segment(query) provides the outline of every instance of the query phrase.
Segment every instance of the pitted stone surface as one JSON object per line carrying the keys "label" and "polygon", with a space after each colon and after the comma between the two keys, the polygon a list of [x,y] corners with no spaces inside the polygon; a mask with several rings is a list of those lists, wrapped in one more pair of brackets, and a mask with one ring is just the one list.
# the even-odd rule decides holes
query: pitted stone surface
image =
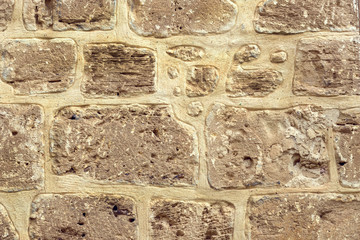
{"label": "pitted stone surface", "polygon": [[85,46],[84,54],[85,58],[85,78],[82,84],[82,92],[87,95],[98,96],[125,96],[141,94],[147,94],[155,92],[156,57],[152,51],[146,48],[132,47],[121,44],[109,43],[111,44],[89,44]]}
{"label": "pitted stone surface", "polygon": [[43,113],[41,107],[34,105],[5,105],[1,104],[0,109],[0,191],[7,191],[9,192],[42,188],[43,182],[43,165],[44,157],[43,134]]}
{"label": "pitted stone surface", "polygon": [[191,67],[188,71],[186,85],[186,92],[187,96],[192,97],[198,97],[205,96],[213,92],[214,92],[215,88],[216,88],[219,78],[219,73],[217,68],[213,66],[198,65]]}
{"label": "pitted stone surface", "polygon": [[360,95],[360,37],[351,37],[312,38],[306,39],[302,39],[299,43],[297,47],[295,67],[294,88],[294,93],[298,95],[319,95],[323,96],[340,95]]}
{"label": "pitted stone surface", "polygon": [[14,9],[14,0],[0,0],[0,31],[5,31],[12,18],[13,13]]}
{"label": "pitted stone surface", "polygon": [[358,18],[358,2],[350,0],[320,0],[316,1],[310,0],[263,0],[257,7],[255,16],[254,25],[256,31],[262,33],[269,33],[292,34],[310,31],[332,31],[336,32],[347,31],[356,31],[359,25]]}
{"label": "pitted stone surface", "polygon": [[261,52],[260,48],[257,45],[253,44],[249,44],[251,45],[246,45],[242,46],[238,52],[234,55],[234,62],[238,64],[241,64],[245,62],[250,62],[255,60],[260,56]]}
{"label": "pitted stone surface", "polygon": [[74,81],[76,60],[76,54],[75,41],[67,39],[41,40],[37,39],[19,39],[15,40],[5,40],[1,45],[1,52],[2,60],[0,64],[1,79],[6,83],[10,85],[14,88],[16,94],[31,94],[42,93],[61,92],[66,90]]}
{"label": "pitted stone surface", "polygon": [[212,187],[217,188],[238,188],[261,187],[303,187],[318,186],[329,181],[328,163],[329,159],[328,152],[326,148],[326,133],[331,124],[337,120],[338,110],[325,110],[312,106],[303,106],[282,110],[273,110],[253,111],[242,108],[226,106],[217,103],[207,118],[206,125],[206,134],[208,154],[209,174],[209,180]]}
{"label": "pitted stone surface", "polygon": [[18,234],[10,218],[9,217],[7,212],[5,208],[0,203],[0,239],[3,240],[18,240],[19,238]]}
{"label": "pitted stone surface", "polygon": [[113,195],[78,195],[70,194],[66,195],[54,194],[44,194],[36,197],[32,204],[31,211],[29,233],[30,239],[60,239],[75,240],[79,239],[104,240],[110,239],[129,240],[133,240],[138,239],[137,228],[138,223],[135,205],[132,199],[125,197]]}
{"label": "pitted stone surface", "polygon": [[167,54],[168,54],[173,57],[185,61],[196,61],[202,59],[205,54],[205,50],[203,48],[195,46],[191,46],[184,45],[180,46],[173,47],[168,50],[167,49]]}
{"label": "pitted stone surface", "polygon": [[218,34],[223,33],[230,30],[235,24],[237,13],[237,8],[235,3],[230,0],[209,0],[205,1],[199,0],[128,0],[129,7],[130,11],[129,16],[129,24],[131,29],[138,34],[143,36],[166,37],[177,35],[195,35]]}
{"label": "pitted stone surface", "polygon": [[173,185],[188,185],[195,184],[196,173],[198,168],[195,141],[195,134],[186,126],[175,120],[173,115],[167,106],[126,105],[113,107],[108,106],[68,107],[60,110],[57,114],[51,130],[51,156],[55,173],[60,175],[67,174],[76,174],[88,178],[113,182],[126,182],[140,184]]}
{"label": "pitted stone surface", "polygon": [[25,28],[31,31],[39,30],[49,28],[59,31],[70,30],[109,30],[114,28],[115,22],[115,6],[116,0],[24,0],[23,16]]}
{"label": "pitted stone surface", "polygon": [[225,202],[186,202],[170,200],[153,200],[151,204],[151,213],[150,218],[151,230],[150,234],[152,239],[157,240],[180,239],[189,240],[206,239],[233,240],[234,218],[235,209],[232,204]]}
{"label": "pitted stone surface", "polygon": [[360,195],[322,194],[285,194],[279,195],[256,197],[252,197],[249,202],[247,214],[247,239],[268,240],[308,239],[309,240],[326,239],[330,240],[347,239],[360,239],[360,228],[358,227],[360,223]]}

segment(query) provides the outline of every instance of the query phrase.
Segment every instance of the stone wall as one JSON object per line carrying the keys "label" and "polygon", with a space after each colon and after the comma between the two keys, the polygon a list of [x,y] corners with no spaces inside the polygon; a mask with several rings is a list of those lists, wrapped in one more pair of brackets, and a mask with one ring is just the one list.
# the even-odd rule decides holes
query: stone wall
{"label": "stone wall", "polygon": [[360,103],[360,46],[358,1],[347,0],[175,0],[0,0],[0,240],[22,239],[89,239],[224,240],[257,239],[360,239]]}

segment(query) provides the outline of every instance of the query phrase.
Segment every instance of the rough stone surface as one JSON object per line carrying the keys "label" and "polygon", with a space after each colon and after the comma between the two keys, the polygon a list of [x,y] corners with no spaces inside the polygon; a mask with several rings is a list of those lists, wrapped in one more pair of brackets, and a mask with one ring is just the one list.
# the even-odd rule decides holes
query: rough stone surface
{"label": "rough stone surface", "polygon": [[197,117],[198,116],[202,113],[204,109],[203,110],[203,106],[201,102],[195,101],[197,102],[192,102],[188,105],[187,110],[188,115],[193,117]]}
{"label": "rough stone surface", "polygon": [[335,240],[342,239],[360,239],[360,228],[358,227],[360,223],[360,195],[322,194],[290,194],[288,195],[278,195],[272,196],[254,197],[250,199],[247,214],[247,239],[266,240],[310,239],[308,240],[323,239]]}
{"label": "rough stone surface", "polygon": [[5,105],[1,104],[0,109],[0,191],[6,191],[10,192],[17,191],[35,189],[41,188],[43,184],[43,166],[44,157],[43,134],[43,115],[42,110],[39,106],[33,105]]}
{"label": "rough stone surface", "polygon": [[197,170],[197,154],[195,145],[195,134],[187,127],[175,120],[169,108],[165,106],[126,105],[114,107],[99,106],[81,107],[70,107],[62,109],[57,113],[51,131],[51,156],[55,173],[60,175],[69,174],[76,174],[88,178],[113,182],[128,182],[140,184],[173,185],[186,185],[195,184],[195,177]]}
{"label": "rough stone surface", "polygon": [[300,187],[319,186],[329,180],[328,166],[329,158],[326,146],[326,133],[331,124],[337,120],[338,110],[325,110],[312,106],[303,106],[282,110],[274,110],[252,111],[236,107],[228,107],[217,103],[207,118],[206,123],[206,136],[207,142],[210,184],[215,188],[228,188],[271,187]]}
{"label": "rough stone surface", "polygon": [[244,63],[245,62],[250,62],[255,60],[260,56],[261,52],[261,51],[257,45],[256,45],[250,44],[252,45],[246,45],[242,46],[238,52],[234,55],[234,62],[240,64]]}
{"label": "rough stone surface", "polygon": [[234,97],[243,96],[265,96],[275,91],[280,85],[283,81],[282,74],[276,70],[268,69],[260,70],[262,69],[252,70],[245,70],[234,67],[230,70],[228,75],[228,79],[226,83],[226,91]]}
{"label": "rough stone surface", "polygon": [[182,90],[181,92],[181,88],[177,86],[177,88],[176,86],[173,90],[173,95],[178,97],[179,95],[180,97]]}
{"label": "rough stone surface", "polygon": [[320,95],[324,96],[339,95],[360,95],[360,89],[360,38],[356,36],[352,37],[314,38],[302,39],[297,46],[296,60],[295,64],[294,93],[298,95]]}
{"label": "rough stone surface", "polygon": [[358,27],[358,5],[357,1],[347,0],[339,0],[335,1],[331,0],[321,0],[317,1],[309,0],[264,0],[257,7],[255,16],[254,25],[256,31],[262,33],[269,33],[292,34],[310,31],[333,31],[337,32],[346,31],[356,31]]}
{"label": "rough stone surface", "polygon": [[82,84],[82,92],[88,95],[99,96],[124,96],[142,94],[147,94],[155,92],[155,84],[156,58],[153,52],[145,48],[132,47],[121,44],[110,43],[112,44],[87,44],[84,51],[85,63],[85,78]]}
{"label": "rough stone surface", "polygon": [[23,16],[25,28],[31,31],[39,30],[49,28],[59,31],[70,30],[109,30],[114,28],[115,22],[115,0],[24,0]]}
{"label": "rough stone surface", "polygon": [[0,239],[3,240],[18,240],[19,238],[18,234],[10,218],[9,217],[7,212],[5,208],[0,203]]}
{"label": "rough stone surface", "polygon": [[74,80],[76,61],[76,50],[74,41],[69,39],[40,40],[38,39],[20,39],[16,40],[5,40],[1,46],[1,52],[2,60],[0,64],[1,79],[6,83],[10,85],[14,88],[16,94],[25,94],[48,93],[65,91],[71,85]]}
{"label": "rough stone surface", "polygon": [[108,239],[133,240],[137,239],[137,227],[138,223],[136,210],[132,199],[120,196],[112,195],[100,195],[96,196],[82,195],[75,195],[45,194],[39,196],[33,201],[31,211],[29,233],[30,239],[67,239],[71,240],[84,239]]}
{"label": "rough stone surface", "polygon": [[273,63],[284,63],[287,59],[287,53],[284,51],[280,51],[282,50],[274,52],[270,56],[270,61]]}
{"label": "rough stone surface", "polygon": [[0,31],[5,31],[7,28],[7,26],[10,22],[12,18],[14,7],[14,0],[0,0]]}
{"label": "rough stone surface", "polygon": [[213,92],[215,89],[217,85],[219,78],[219,73],[217,68],[213,66],[198,65],[191,67],[188,71],[186,85],[186,92],[187,96],[192,97],[196,97],[205,96]]}
{"label": "rough stone surface", "polygon": [[171,79],[175,79],[179,77],[179,72],[178,68],[174,67],[169,67],[167,73],[168,73],[168,77]]}
{"label": "rough stone surface", "polygon": [[203,48],[195,46],[191,46],[184,45],[180,46],[173,47],[168,50],[167,49],[167,54],[168,54],[173,57],[185,61],[196,61],[202,59],[205,54],[205,50]]}
{"label": "rough stone surface", "polygon": [[188,202],[165,200],[153,200],[151,204],[151,213],[150,218],[151,230],[150,234],[152,239],[160,240],[177,239],[191,240],[204,239],[214,239],[229,240],[233,239],[234,219],[234,207],[232,204],[225,202]]}
{"label": "rough stone surface", "polygon": [[237,8],[234,2],[230,0],[210,0],[206,1],[198,0],[145,0],[141,1],[137,0],[128,0],[130,12],[129,16],[130,28],[138,34],[143,36],[168,37],[175,35],[194,35],[217,34],[223,33],[231,29],[235,24],[237,13]]}

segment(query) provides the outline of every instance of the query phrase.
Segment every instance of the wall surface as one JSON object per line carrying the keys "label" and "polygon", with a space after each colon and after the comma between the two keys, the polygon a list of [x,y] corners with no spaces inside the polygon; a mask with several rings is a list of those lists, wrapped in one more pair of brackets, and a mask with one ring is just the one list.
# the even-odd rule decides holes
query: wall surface
{"label": "wall surface", "polygon": [[360,47],[358,2],[353,0],[178,0],[0,0],[0,240],[19,239],[153,239],[214,240],[267,239],[360,239],[360,103]]}

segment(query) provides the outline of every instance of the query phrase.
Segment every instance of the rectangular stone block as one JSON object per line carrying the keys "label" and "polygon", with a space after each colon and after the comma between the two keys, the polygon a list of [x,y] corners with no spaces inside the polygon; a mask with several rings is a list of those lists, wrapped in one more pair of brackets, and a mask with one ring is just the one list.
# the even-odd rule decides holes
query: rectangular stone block
{"label": "rectangular stone block", "polygon": [[19,236],[18,233],[15,228],[5,208],[1,203],[0,206],[0,239],[3,240],[19,240]]}
{"label": "rectangular stone block", "polygon": [[324,194],[285,194],[279,195],[252,197],[249,202],[246,215],[247,235],[247,239],[266,240],[305,239],[309,240],[326,239],[330,240],[349,239],[360,239],[360,195]]}
{"label": "rectangular stone block", "polygon": [[176,120],[172,112],[167,106],[157,105],[124,105],[122,106],[104,106],[70,107],[59,110],[55,117],[50,136],[51,147],[50,151],[55,173],[59,175],[74,174],[87,178],[112,182],[123,182],[139,184],[172,185],[191,185],[196,183],[198,164],[198,156],[196,144],[196,136],[194,129]]}
{"label": "rectangular stone block", "polygon": [[357,31],[359,26],[358,17],[358,2],[351,0],[320,0],[316,1],[312,0],[262,0],[259,4],[256,10],[254,23],[255,31],[262,33],[270,33],[291,34],[304,32],[331,31],[335,32],[350,31]]}
{"label": "rectangular stone block", "polygon": [[8,105],[0,104],[0,187],[0,191],[16,191],[38,189],[43,186],[43,173],[44,155],[43,132],[43,124],[44,118],[42,109],[38,106],[34,105]]}
{"label": "rectangular stone block", "polygon": [[313,106],[302,106],[279,110],[253,110],[216,104],[206,119],[206,131],[208,164],[209,168],[208,178],[212,187],[219,189],[224,188],[277,187],[312,187],[321,185],[329,181],[329,154],[326,146],[328,129],[332,127],[332,123],[336,121],[338,110],[326,110]]}
{"label": "rectangular stone block", "polygon": [[151,227],[150,234],[150,238],[155,240],[182,239],[186,240],[209,239],[233,240],[234,222],[234,218],[235,210],[233,205],[229,203],[221,201],[213,202],[187,202],[171,200],[153,200],[151,203],[151,208],[150,223]]}
{"label": "rectangular stone block", "polygon": [[2,60],[0,63],[1,80],[14,88],[16,94],[29,94],[44,93],[61,92],[66,90],[73,83],[75,75],[76,57],[76,51],[75,42],[70,39],[54,39],[50,40],[30,39],[5,40],[1,45],[1,52]]}
{"label": "rectangular stone block", "polygon": [[12,18],[14,7],[14,0],[0,0],[0,31],[5,31]]}
{"label": "rectangular stone block", "polygon": [[29,230],[30,239],[107,239],[130,240],[138,239],[138,223],[136,209],[134,201],[127,197],[112,195],[83,195],[67,194],[63,195],[59,194],[43,194],[36,197],[31,206],[31,212]]}
{"label": "rectangular stone block", "polygon": [[313,95],[324,96],[347,95],[360,95],[360,89],[360,38],[357,36],[336,36],[338,37],[314,38],[303,39],[298,43],[295,64],[295,70],[293,90],[296,95]]}
{"label": "rectangular stone block", "polygon": [[85,78],[82,84],[82,92],[87,95],[96,96],[126,96],[140,94],[147,94],[155,92],[156,57],[152,51],[146,48],[132,47],[121,44],[110,43],[112,44],[89,44],[85,46],[84,54],[85,58]]}
{"label": "rectangular stone block", "polygon": [[34,31],[49,28],[57,31],[72,30],[84,31],[93,30],[110,30],[114,28],[115,22],[115,10],[116,0],[24,0],[23,15],[24,23],[26,30]]}

